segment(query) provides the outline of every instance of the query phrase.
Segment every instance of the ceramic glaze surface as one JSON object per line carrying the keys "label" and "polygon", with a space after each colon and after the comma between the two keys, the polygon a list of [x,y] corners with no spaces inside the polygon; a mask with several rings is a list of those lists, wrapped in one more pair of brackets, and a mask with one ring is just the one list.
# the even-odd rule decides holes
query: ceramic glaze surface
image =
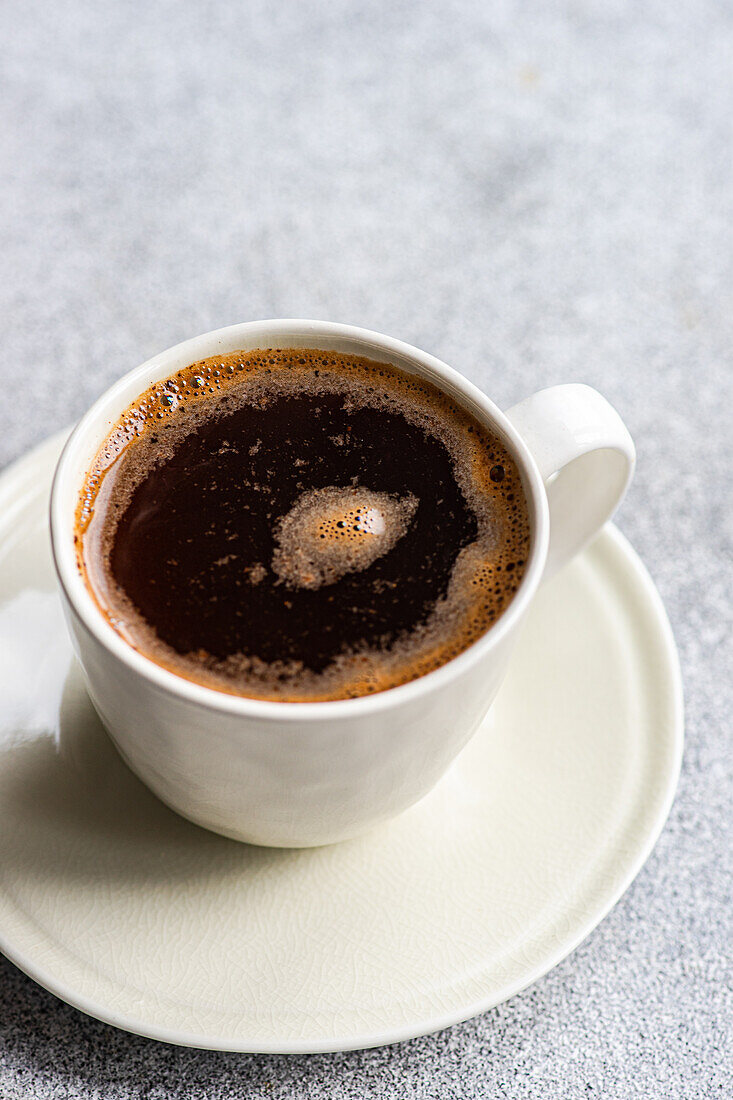
{"label": "ceramic glaze surface", "polygon": [[[631,477],[635,459],[633,442],[617,413],[599,393],[584,385],[564,385],[540,391],[504,414],[461,374],[422,350],[380,333],[342,324],[299,319],[276,319],[238,324],[198,336],[166,350],[129,372],[99,398],[78,423],[61,455],[52,486],[50,507],[52,547],[65,610],[91,699],[129,766],[168,804],[197,823],[239,840],[282,847],[315,846],[350,838],[406,809],[429,791],[474,732],[499,689],[517,633],[548,564],[553,572],[595,535],[620,502]],[[74,537],[74,518],[86,474],[110,429],[139,394],[202,358],[265,347],[322,349],[391,363],[414,377],[427,379],[463,406],[500,439],[516,463],[526,499],[531,533],[527,563],[519,587],[496,623],[458,656],[426,675],[384,692],[341,701],[285,704],[235,696],[207,688],[168,671],[127,644],[102,615],[79,573]]]}

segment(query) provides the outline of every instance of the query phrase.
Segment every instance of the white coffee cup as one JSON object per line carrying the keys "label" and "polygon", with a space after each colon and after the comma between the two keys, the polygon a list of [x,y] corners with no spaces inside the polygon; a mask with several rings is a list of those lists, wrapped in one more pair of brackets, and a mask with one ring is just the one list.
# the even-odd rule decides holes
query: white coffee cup
{"label": "white coffee cup", "polygon": [[[128,373],[99,398],[74,429],[59,460],[50,500],[53,553],[70,631],[93,704],[117,748],[134,772],[169,806],[196,823],[230,837],[257,844],[286,847],[314,846],[352,837],[409,807],[432,788],[481,723],[501,684],[517,632],[540,583],[585,545],[611,516],[625,493],[634,468],[634,445],[619,415],[595,390],[583,385],[560,385],[540,392],[504,413],[463,376],[430,355],[388,336],[346,325],[300,320],[272,320],[241,324],[211,332],[175,346]],[[316,347],[385,361],[427,379],[455,398],[499,435],[518,463],[531,517],[531,552],[518,592],[496,623],[471,647],[430,674],[379,694],[343,701],[292,703],[243,698],[202,686],[170,672],[135,650],[112,628],[92,598],[77,567],[74,545],[75,513],[83,480],[100,446],[127,406],[152,384],[201,359],[233,351],[270,347]]]}

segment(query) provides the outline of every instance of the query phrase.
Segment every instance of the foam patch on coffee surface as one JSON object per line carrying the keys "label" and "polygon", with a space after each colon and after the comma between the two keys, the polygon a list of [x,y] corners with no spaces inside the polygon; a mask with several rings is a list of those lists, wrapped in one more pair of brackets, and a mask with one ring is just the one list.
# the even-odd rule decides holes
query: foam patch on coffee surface
{"label": "foam patch on coffee surface", "polygon": [[363,571],[391,549],[406,532],[418,506],[417,500],[411,493],[402,497],[359,487],[342,488],[331,486],[305,491],[276,527],[276,546],[271,568],[288,587],[312,589],[335,583],[348,573]]}

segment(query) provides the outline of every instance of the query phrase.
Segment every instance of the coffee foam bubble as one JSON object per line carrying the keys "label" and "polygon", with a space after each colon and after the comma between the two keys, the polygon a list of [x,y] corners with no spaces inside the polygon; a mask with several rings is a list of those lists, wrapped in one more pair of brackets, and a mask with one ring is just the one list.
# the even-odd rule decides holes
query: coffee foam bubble
{"label": "coffee foam bubble", "polygon": [[335,583],[348,573],[363,571],[391,549],[406,532],[418,505],[417,499],[411,494],[401,497],[360,487],[342,488],[333,486],[306,491],[276,526],[276,547],[272,563],[273,570],[288,587],[313,589]]}
{"label": "coffee foam bubble", "polygon": [[[201,361],[149,389],[128,408],[99,451],[82,490],[77,511],[78,566],[103,613],[132,646],[173,672],[222,691],[258,698],[297,702],[351,698],[386,690],[433,671],[479,640],[509,604],[522,579],[531,544],[528,515],[518,468],[501,441],[452,398],[424,380],[377,361],[314,349],[259,349]],[[478,524],[477,538],[457,557],[446,596],[438,602],[428,621],[384,649],[357,649],[339,654],[327,668],[317,673],[298,662],[266,662],[251,654],[234,654],[221,661],[205,653],[179,654],[163,643],[111,577],[109,559],[116,527],[135,490],[155,465],[167,462],[179,442],[213,416],[225,415],[246,404],[263,406],[280,396],[342,394],[344,409],[368,407],[399,414],[443,443],[451,457],[455,479]],[[276,548],[270,566],[284,587],[318,588],[364,568],[391,549],[406,532],[420,503],[411,495],[399,497],[374,489],[330,487],[305,491],[275,526]],[[258,583],[267,569],[257,562],[249,583]],[[111,490],[104,480],[113,474]]]}

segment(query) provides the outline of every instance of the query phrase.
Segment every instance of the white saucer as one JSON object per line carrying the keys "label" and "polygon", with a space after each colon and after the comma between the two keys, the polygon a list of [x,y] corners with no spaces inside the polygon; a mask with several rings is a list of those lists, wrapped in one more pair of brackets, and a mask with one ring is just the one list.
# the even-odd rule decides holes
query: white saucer
{"label": "white saucer", "polygon": [[309,1052],[381,1045],[443,1028],[494,1006],[537,979],[577,946],[616,902],[646,860],[667,815],[676,785],[682,746],[682,705],[677,655],[663,607],[646,571],[626,541],[612,528],[540,593],[516,651],[510,675],[487,721],[433,793],[403,816],[359,840],[320,849],[285,851],[248,847],[201,830],[168,810],[127,770],[99,726],[72,662],[56,599],[46,531],[48,487],[62,439],[56,436],[0,477],[0,949],[39,983],[87,1013],[125,1029],[175,1043],[240,1051]]}

